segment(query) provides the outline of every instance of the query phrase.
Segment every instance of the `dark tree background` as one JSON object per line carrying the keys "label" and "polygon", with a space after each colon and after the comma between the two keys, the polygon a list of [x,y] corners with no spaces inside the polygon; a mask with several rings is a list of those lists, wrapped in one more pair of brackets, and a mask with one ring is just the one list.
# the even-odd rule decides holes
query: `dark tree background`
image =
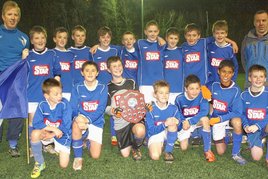
{"label": "dark tree background", "polygon": [[[98,28],[105,25],[109,26],[113,32],[113,38],[112,43],[117,44],[121,44],[121,36],[123,32],[129,30],[134,32],[137,36],[137,38],[141,38],[142,29],[141,16],[141,4],[142,0],[16,0],[22,11],[22,17],[18,27],[27,34],[33,25],[42,25],[48,30],[48,47],[53,48],[52,34],[55,28],[59,26],[64,26],[71,32],[72,27],[79,24],[84,26],[87,30],[87,37],[86,44],[90,46],[98,42],[96,33]],[[253,16],[256,11],[262,9],[268,9],[268,0],[143,0],[144,4],[143,8],[144,12],[144,24],[151,19],[157,20],[161,28],[161,36],[163,37],[167,28],[174,26],[181,30],[181,42],[184,42],[183,33],[183,27],[188,23],[195,22],[202,28],[202,36],[206,36],[211,35],[211,26],[216,20],[223,19],[227,20],[229,27],[229,37],[237,42],[238,45],[240,46],[244,36],[253,26]],[[68,47],[73,43],[69,40]],[[0,0],[2,6],[4,1]]]}

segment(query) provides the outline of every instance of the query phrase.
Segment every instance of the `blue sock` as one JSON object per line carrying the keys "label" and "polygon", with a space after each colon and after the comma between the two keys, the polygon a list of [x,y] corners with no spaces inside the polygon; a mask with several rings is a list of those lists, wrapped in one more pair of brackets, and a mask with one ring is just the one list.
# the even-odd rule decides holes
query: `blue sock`
{"label": "blue sock", "polygon": [[234,131],[233,134],[233,144],[232,155],[236,155],[239,154],[242,140],[242,134],[236,134]]}
{"label": "blue sock", "polygon": [[169,153],[167,152],[172,152],[173,150],[174,144],[177,138],[177,132],[169,132],[168,130],[167,135],[167,139],[165,148],[165,152]]}
{"label": "blue sock", "polygon": [[31,134],[33,130],[33,126],[28,126],[28,131],[29,139],[31,139]]}
{"label": "blue sock", "polygon": [[138,149],[143,143],[145,137],[141,138],[139,138],[135,136],[134,137],[135,143],[133,144],[133,148]]}
{"label": "blue sock", "polygon": [[82,138],[77,140],[72,140],[72,145],[74,152],[74,158],[82,158],[83,152],[83,143]]}
{"label": "blue sock", "polygon": [[111,136],[116,136],[116,134],[114,128],[114,120],[111,115],[110,120],[110,128]]}
{"label": "blue sock", "polygon": [[44,163],[44,159],[42,153],[42,144],[40,141],[36,143],[31,142],[31,146],[32,152],[34,156],[35,161],[39,163],[39,164],[43,164]]}
{"label": "blue sock", "polygon": [[210,150],[211,150],[211,132],[210,131],[206,131],[203,129],[201,133],[202,135],[204,146],[204,152],[206,152]]}
{"label": "blue sock", "polygon": [[15,149],[17,145],[18,141],[16,140],[10,140],[8,141],[9,143],[10,148]]}

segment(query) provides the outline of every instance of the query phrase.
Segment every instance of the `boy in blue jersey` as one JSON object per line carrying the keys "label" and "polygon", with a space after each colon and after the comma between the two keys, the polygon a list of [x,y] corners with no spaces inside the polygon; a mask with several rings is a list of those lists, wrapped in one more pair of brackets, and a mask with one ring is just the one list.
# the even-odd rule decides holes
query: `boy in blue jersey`
{"label": "boy in blue jersey", "polygon": [[107,105],[106,109],[106,113],[112,116],[114,120],[114,128],[118,142],[118,147],[123,157],[128,157],[132,149],[132,158],[135,160],[141,160],[142,156],[139,148],[141,147],[145,136],[145,126],[143,120],[135,124],[130,123],[123,119],[121,115],[122,109],[118,107],[118,95],[123,93],[127,90],[137,90],[138,88],[134,80],[132,79],[127,79],[122,76],[123,72],[123,66],[122,62],[120,58],[116,56],[108,58],[107,63],[108,71],[112,74],[112,79],[110,83],[108,83],[108,91],[109,96]]}
{"label": "boy in blue jersey", "polygon": [[[107,70],[107,59],[112,56],[117,56],[118,54],[118,49],[111,47],[110,44],[112,36],[112,32],[110,28],[106,26],[99,28],[98,33],[97,31],[99,42],[96,52],[93,55],[93,61],[98,64],[99,72],[97,79],[101,82],[105,84],[107,84],[112,80],[112,76],[111,75]],[[110,121],[111,140],[111,144],[114,146],[118,145],[117,144],[117,141],[115,132],[113,126],[114,126],[114,122],[111,116]]]}
{"label": "boy in blue jersey", "polygon": [[175,142],[177,138],[177,130],[180,118],[180,114],[176,106],[168,103],[169,95],[169,88],[170,90],[169,84],[165,81],[160,80],[154,83],[153,87],[154,87],[154,95],[156,102],[152,104],[152,111],[146,113],[146,124],[147,134],[149,138],[148,142],[149,154],[152,160],[159,160],[161,155],[163,146],[166,140],[166,144],[164,148],[164,160],[169,163],[174,162],[174,157],[172,153]]}
{"label": "boy in blue jersey", "polygon": [[221,156],[226,150],[227,145],[224,141],[226,134],[226,126],[227,128],[231,122],[233,129],[233,141],[232,158],[241,165],[246,164],[246,160],[240,155],[240,150],[242,138],[242,122],[240,118],[242,114],[242,101],[240,97],[241,91],[239,87],[232,80],[234,73],[234,65],[232,61],[228,60],[223,60],[219,66],[218,73],[220,78],[220,82],[215,82],[210,85],[209,88],[212,94],[212,112],[210,120],[210,125],[212,125],[213,135],[213,139],[214,139],[217,152]]}
{"label": "boy in blue jersey", "polygon": [[[43,81],[48,78],[54,78],[60,81],[60,77],[61,71],[59,62],[54,51],[46,48],[47,37],[47,33],[45,29],[41,26],[34,26],[30,31],[30,38],[33,48],[29,53],[28,57],[26,59],[30,70],[29,70],[27,94],[28,98],[28,108],[29,130],[29,136],[31,136],[32,127],[32,123],[33,117],[39,102],[43,99],[42,91],[41,89]],[[54,151],[48,146],[48,152],[54,153]]]}
{"label": "boy in blue jersey", "polygon": [[220,81],[220,79],[218,75],[218,67],[221,61],[224,60],[231,60],[234,64],[235,68],[235,72],[233,78],[231,79],[235,82],[238,74],[238,64],[236,56],[233,51],[233,49],[230,43],[226,42],[226,38],[228,34],[228,25],[226,21],[224,20],[219,20],[214,23],[212,29],[214,39],[215,37],[215,42],[208,44],[208,54],[209,78],[209,82]]}
{"label": "boy in blue jersey", "polygon": [[86,30],[83,26],[79,25],[76,25],[72,30],[72,39],[74,42],[74,46],[70,47],[69,50],[73,53],[75,54],[75,59],[72,65],[72,71],[73,81],[73,85],[80,82],[84,80],[83,76],[81,74],[81,69],[84,62],[92,60],[92,56],[90,52],[90,48],[85,45],[84,45],[86,38]]}
{"label": "boy in blue jersey", "polygon": [[179,41],[179,30],[173,27],[167,30],[166,35],[167,48],[164,51],[164,57],[163,61],[164,65],[164,78],[170,85],[170,89],[169,102],[173,104],[174,104],[177,95],[178,95],[183,92],[183,63],[182,49],[180,47],[176,47]]}
{"label": "boy in blue jersey", "polygon": [[139,59],[139,54],[138,49],[134,47],[136,40],[135,36],[133,32],[128,31],[124,33],[122,37],[122,43],[124,46],[121,51],[120,53],[120,57],[122,60],[124,69],[123,73],[123,77],[126,78],[133,79],[137,84],[137,75],[140,58]]}
{"label": "boy in blue jersey", "polygon": [[104,115],[105,110],[107,102],[107,98],[108,94],[107,86],[96,79],[98,75],[98,67],[96,63],[91,61],[87,61],[82,65],[82,69],[81,73],[84,77],[84,81],[80,82],[74,86],[72,91],[71,98],[70,102],[73,110],[72,141],[72,146],[74,151],[74,155],[73,170],[82,170],[83,140],[88,138],[88,146],[89,152],[92,158],[97,159],[100,157],[101,151],[102,141],[103,127],[105,122]]}
{"label": "boy in blue jersey", "polygon": [[156,21],[152,20],[147,23],[145,27],[144,32],[147,38],[148,39],[141,39],[137,41],[138,48],[140,55],[140,62],[138,72],[138,83],[140,92],[144,94],[145,100],[146,103],[150,103],[154,101],[153,94],[153,85],[155,81],[164,79],[163,70],[163,51],[165,47],[158,44],[158,36],[160,31],[159,28],[158,24]]}
{"label": "boy in blue jersey", "polygon": [[[252,155],[253,160],[258,161],[262,158],[263,154],[263,146],[262,139],[268,132],[267,128],[268,120],[268,90],[265,86],[266,78],[266,68],[260,65],[252,65],[249,69],[248,75],[249,73],[248,79],[251,84],[251,86],[243,92],[242,92],[241,96],[243,105],[243,116],[242,114],[243,127],[248,137],[248,141],[251,152],[251,157]],[[266,159],[266,163],[268,167],[268,148],[267,146]]]}
{"label": "boy in blue jersey", "polygon": [[36,178],[40,176],[42,169],[43,171],[46,167],[42,153],[42,143],[46,143],[55,142],[55,149],[59,154],[59,161],[60,167],[65,168],[68,166],[69,160],[71,140],[72,109],[69,103],[66,99],[62,98],[62,87],[60,82],[53,78],[49,78],[44,81],[42,87],[43,95],[45,100],[39,102],[37,111],[34,116],[33,123],[33,130],[31,136],[31,144],[33,155],[34,155],[35,163],[31,176],[32,178]]}
{"label": "boy in blue jersey", "polygon": [[175,101],[175,103],[179,110],[182,116],[181,120],[182,122],[182,129],[178,133],[178,138],[180,142],[180,146],[182,150],[187,150],[188,146],[188,141],[190,137],[192,132],[201,126],[203,128],[201,134],[203,139],[204,147],[204,151],[205,159],[209,162],[215,162],[215,157],[211,149],[211,132],[210,128],[209,119],[207,116],[209,112],[209,104],[207,100],[202,97],[200,79],[195,75],[189,75],[185,80],[185,90],[184,94],[178,95]]}
{"label": "boy in blue jersey", "polygon": [[57,29],[56,27],[53,37],[53,41],[54,41],[56,46],[55,46],[54,50],[59,61],[61,68],[61,81],[63,88],[63,94],[62,92],[63,97],[67,99],[68,101],[70,100],[71,92],[73,85],[71,82],[72,80],[72,70],[71,65],[73,64],[75,56],[71,51],[67,50],[66,51],[66,46],[68,39],[68,32],[66,28],[62,27],[58,27]]}

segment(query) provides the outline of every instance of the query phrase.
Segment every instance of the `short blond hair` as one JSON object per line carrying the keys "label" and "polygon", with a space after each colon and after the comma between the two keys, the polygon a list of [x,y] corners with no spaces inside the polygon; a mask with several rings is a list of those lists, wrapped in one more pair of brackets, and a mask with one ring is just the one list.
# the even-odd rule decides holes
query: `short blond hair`
{"label": "short blond hair", "polygon": [[228,24],[226,20],[219,20],[215,22],[212,27],[212,31],[213,33],[217,30],[222,30],[226,32],[227,34],[228,32]]}
{"label": "short blond hair", "polygon": [[2,15],[5,15],[6,12],[11,9],[16,8],[18,12],[19,17],[21,17],[21,12],[20,8],[16,2],[12,1],[7,1],[3,4],[2,11]]}
{"label": "short blond hair", "polygon": [[44,35],[47,39],[47,33],[46,29],[42,26],[36,25],[37,26],[33,26],[30,31],[29,33],[30,39],[32,39],[34,34],[36,33],[40,33],[44,34]]}
{"label": "short blond hair", "polygon": [[160,81],[156,81],[153,85],[154,93],[156,94],[159,89],[159,88],[164,87],[168,87],[166,88],[170,89],[170,86],[168,82],[164,80],[158,80]]}

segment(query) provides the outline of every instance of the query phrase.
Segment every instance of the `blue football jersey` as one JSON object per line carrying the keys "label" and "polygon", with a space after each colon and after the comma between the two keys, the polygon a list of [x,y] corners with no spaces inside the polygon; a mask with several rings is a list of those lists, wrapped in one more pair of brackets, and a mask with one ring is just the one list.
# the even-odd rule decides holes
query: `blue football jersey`
{"label": "blue football jersey", "polygon": [[72,67],[71,71],[72,69],[73,84],[75,84],[84,80],[83,76],[81,75],[81,71],[83,63],[87,61],[92,61],[92,56],[90,52],[90,48],[86,46],[85,46],[81,48],[71,47],[69,49],[74,55],[75,53],[75,58],[73,63],[71,67]]}
{"label": "blue football jersey", "polygon": [[177,47],[174,49],[165,49],[164,52],[164,62],[163,60],[164,66],[164,79],[169,83],[170,87],[170,92],[173,93],[182,93],[183,91],[184,86],[183,67],[183,61],[182,48]]}
{"label": "blue football jersey", "polygon": [[71,92],[73,86],[72,79],[72,69],[71,67],[74,62],[75,56],[75,54],[68,50],[66,51],[62,51],[58,49],[55,48],[54,50],[59,61],[61,68],[61,81],[63,88],[63,92],[70,93],[72,93]]}
{"label": "blue football jersey", "polygon": [[75,86],[72,91],[71,96],[70,102],[73,110],[73,117],[75,117],[81,114],[85,116],[86,116],[90,123],[98,127],[104,128],[103,127],[105,122],[104,118],[104,114],[106,107],[108,95],[108,90],[107,85],[99,82],[98,81],[94,89],[90,89],[86,86],[84,81],[75,85]]}
{"label": "blue football jersey", "polygon": [[54,76],[59,75],[61,74],[61,70],[59,62],[56,56],[55,51],[47,49],[41,53],[36,52],[34,49],[30,51],[28,56],[26,60],[29,67],[28,84],[27,93],[29,103],[30,102],[38,102],[42,100],[43,99],[42,86],[43,81],[49,78],[53,78]]}
{"label": "blue football jersey", "polygon": [[220,81],[220,79],[218,73],[218,68],[220,64],[221,61],[226,60],[231,60],[234,64],[235,68],[234,73],[234,75],[232,79],[235,82],[238,74],[238,64],[236,56],[233,52],[233,49],[231,45],[230,44],[226,44],[226,45],[222,47],[218,46],[216,42],[215,42],[208,44],[208,59],[209,65],[208,63],[209,75],[209,81],[212,82],[216,81]]}
{"label": "blue football jersey", "polygon": [[268,111],[268,89],[267,87],[263,87],[262,91],[257,95],[255,96],[251,94],[250,88],[246,89],[245,91],[241,93],[241,97],[243,106],[243,116],[242,114],[243,127],[249,126],[252,125],[256,125],[260,128],[258,129],[261,130],[265,128],[268,123],[268,115],[267,117]]}
{"label": "blue football jersey", "polygon": [[101,82],[105,84],[107,84],[112,80],[112,76],[111,75],[107,70],[107,59],[112,56],[118,56],[118,50],[115,48],[109,47],[108,49],[104,50],[98,48],[95,54],[93,54],[93,61],[98,64],[99,69],[99,73],[97,79]]}
{"label": "blue football jersey", "polygon": [[232,84],[230,87],[224,88],[221,86],[220,82],[213,82],[209,88],[212,94],[212,102],[213,110],[212,117],[220,117],[222,123],[223,122],[229,120],[235,117],[241,117],[242,113],[242,101],[240,97],[241,91],[239,87],[234,83],[236,82],[232,82]]}

